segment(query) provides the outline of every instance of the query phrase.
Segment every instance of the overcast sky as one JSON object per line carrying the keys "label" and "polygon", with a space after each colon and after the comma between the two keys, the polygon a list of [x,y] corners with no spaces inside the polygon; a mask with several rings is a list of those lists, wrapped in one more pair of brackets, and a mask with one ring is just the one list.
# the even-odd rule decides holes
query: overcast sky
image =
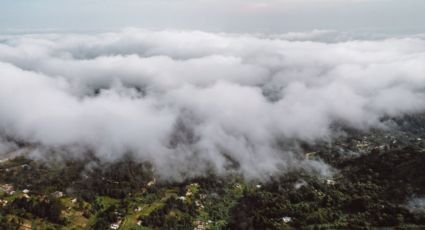
{"label": "overcast sky", "polygon": [[41,30],[45,29],[68,30],[104,30],[119,29],[127,27],[140,27],[154,29],[194,29],[210,31],[237,32],[254,32],[277,33],[292,31],[305,31],[315,29],[330,29],[346,31],[366,31],[400,33],[419,33],[424,31],[425,13],[425,0],[419,0],[213,0],[65,0],[0,0],[0,31],[21,30]]}

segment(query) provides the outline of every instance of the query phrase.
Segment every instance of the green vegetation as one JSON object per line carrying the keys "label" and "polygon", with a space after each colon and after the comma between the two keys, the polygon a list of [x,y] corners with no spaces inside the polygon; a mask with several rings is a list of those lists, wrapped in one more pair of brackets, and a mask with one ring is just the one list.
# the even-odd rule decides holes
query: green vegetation
{"label": "green vegetation", "polygon": [[[238,175],[219,177],[212,175],[192,179],[177,183],[158,182],[154,179],[152,167],[146,163],[138,163],[129,157],[114,163],[102,163],[95,159],[52,161],[35,161],[20,157],[0,164],[0,229],[91,229],[285,229],[425,229],[425,212],[411,211],[407,204],[412,198],[425,196],[425,176],[423,169],[425,162],[425,145],[416,139],[418,134],[388,134],[372,132],[368,135],[353,133],[350,138],[336,140],[333,146],[319,143],[313,146],[302,144],[307,160],[320,160],[335,168],[335,173],[326,177],[298,168],[275,176],[266,181],[258,181],[246,180]],[[395,137],[399,141],[394,144]]]}

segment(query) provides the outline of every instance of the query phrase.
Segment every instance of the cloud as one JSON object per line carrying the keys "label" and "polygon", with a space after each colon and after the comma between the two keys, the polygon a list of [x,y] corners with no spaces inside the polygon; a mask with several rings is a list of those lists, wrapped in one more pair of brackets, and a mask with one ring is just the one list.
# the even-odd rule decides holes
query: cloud
{"label": "cloud", "polygon": [[157,173],[164,178],[177,178],[200,175],[208,171],[225,174],[235,170],[250,178],[265,178],[274,173],[294,167],[301,167],[327,171],[323,164],[303,162],[297,155],[299,150],[294,146],[282,146],[283,142],[298,141],[312,142],[333,137],[332,125],[339,124],[357,129],[384,127],[379,118],[423,112],[425,108],[425,41],[420,37],[373,40],[356,40],[340,42],[326,42],[314,41],[315,37],[327,32],[313,31],[313,35],[291,34],[269,37],[207,33],[198,31],[156,31],[128,29],[121,32],[94,35],[56,34],[4,36],[0,43],[0,130],[3,136],[55,149],[65,148],[77,156],[91,151],[104,160],[115,160],[129,153],[141,160],[151,161],[157,169]]}
{"label": "cloud", "polygon": [[5,155],[11,151],[17,148],[16,144],[12,142],[2,139],[0,139],[0,163],[4,154]]}

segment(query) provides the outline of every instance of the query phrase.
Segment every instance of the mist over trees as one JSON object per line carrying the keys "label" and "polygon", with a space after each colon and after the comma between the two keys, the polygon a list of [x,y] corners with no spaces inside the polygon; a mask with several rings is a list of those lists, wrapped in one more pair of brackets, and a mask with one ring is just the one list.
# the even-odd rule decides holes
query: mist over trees
{"label": "mist over trees", "polygon": [[425,43],[421,37],[392,38],[377,40],[347,40],[339,42],[314,41],[315,32],[309,41],[299,41],[277,36],[232,35],[194,31],[156,31],[129,29],[120,32],[90,35],[66,34],[43,34],[2,36],[0,47],[0,128],[2,139],[1,149],[11,149],[14,141],[40,146],[32,153],[33,157],[47,157],[52,152],[63,152],[78,159],[92,153],[103,161],[114,161],[129,153],[139,160],[152,163],[161,178],[179,180],[204,174],[210,170],[225,176],[233,164],[247,178],[268,178],[271,174],[300,166],[317,171],[326,171],[326,166],[305,162],[297,157],[300,153],[297,142],[313,143],[330,140],[341,134],[338,128],[342,126],[359,130],[392,127],[384,117],[398,117],[422,112],[425,108],[424,91],[425,85]]}

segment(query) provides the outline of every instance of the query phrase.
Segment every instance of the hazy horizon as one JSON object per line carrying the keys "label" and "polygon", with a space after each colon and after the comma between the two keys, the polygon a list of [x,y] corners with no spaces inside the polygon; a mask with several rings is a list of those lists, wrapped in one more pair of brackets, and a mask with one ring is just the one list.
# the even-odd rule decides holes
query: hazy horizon
{"label": "hazy horizon", "polygon": [[169,29],[190,30],[199,30],[213,32],[244,33],[280,33],[319,30],[336,30],[346,32],[366,32],[396,34],[409,34],[422,33],[425,28],[423,24],[425,20],[425,1],[417,0],[400,1],[396,0],[297,0],[250,0],[246,1],[238,0],[172,0],[168,1],[164,0],[157,1],[149,0],[74,0],[68,1],[50,0],[27,1],[23,0],[0,0],[0,30],[3,34],[8,31],[41,31],[45,30],[64,31],[114,31],[129,27],[134,27],[159,30]]}

